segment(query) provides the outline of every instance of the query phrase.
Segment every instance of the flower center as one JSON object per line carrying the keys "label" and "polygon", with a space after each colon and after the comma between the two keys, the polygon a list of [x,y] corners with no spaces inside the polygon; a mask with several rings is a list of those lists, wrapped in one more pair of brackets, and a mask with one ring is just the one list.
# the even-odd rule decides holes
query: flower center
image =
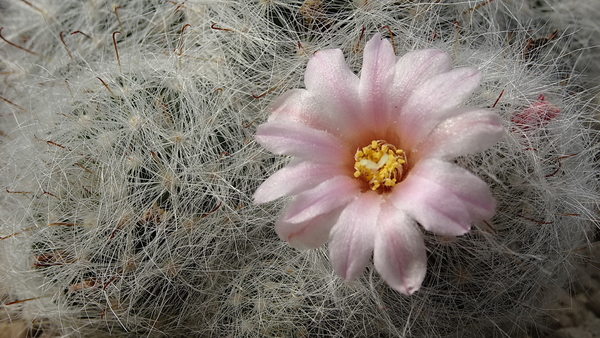
{"label": "flower center", "polygon": [[355,154],[354,177],[360,178],[369,183],[371,190],[376,191],[378,190],[383,191],[388,190],[402,180],[403,174],[406,168],[407,163],[404,151],[382,140],[373,140],[370,145],[357,150]]}

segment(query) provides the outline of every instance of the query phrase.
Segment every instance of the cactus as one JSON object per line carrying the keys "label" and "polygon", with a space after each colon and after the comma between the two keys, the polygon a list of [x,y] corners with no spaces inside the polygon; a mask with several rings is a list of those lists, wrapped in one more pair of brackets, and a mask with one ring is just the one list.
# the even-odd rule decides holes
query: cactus
{"label": "cactus", "polygon": [[[548,36],[531,32],[509,5],[489,1],[483,4],[375,1],[228,1],[224,2],[132,0],[117,6],[102,0],[32,2],[8,0],[0,2],[3,38],[0,65],[5,80],[0,87],[3,108],[1,141],[0,284],[8,291],[2,302],[10,320],[25,319],[32,331],[61,336],[140,336],[305,337],[376,337],[515,336],[529,332],[557,287],[563,287],[593,226],[598,197],[595,167],[597,132],[591,128],[593,107],[574,79],[565,79],[570,61],[554,57],[567,52],[564,44],[540,43],[534,53],[527,41]],[[256,125],[266,119],[271,101],[288,89],[301,87],[304,67],[314,50],[341,48],[351,69],[359,70],[364,42],[377,31],[392,41],[399,55],[414,49],[433,47],[450,52],[456,66],[477,67],[483,74],[483,83],[468,104],[494,109],[502,116],[508,135],[496,146],[483,153],[455,161],[488,182],[498,203],[494,219],[473,225],[471,234],[451,239],[424,232],[428,254],[428,274],[420,291],[409,298],[387,287],[371,266],[355,282],[345,283],[333,274],[325,248],[298,252],[279,240],[272,228],[285,200],[257,206],[250,197],[261,182],[288,161],[268,153],[252,140]]]}

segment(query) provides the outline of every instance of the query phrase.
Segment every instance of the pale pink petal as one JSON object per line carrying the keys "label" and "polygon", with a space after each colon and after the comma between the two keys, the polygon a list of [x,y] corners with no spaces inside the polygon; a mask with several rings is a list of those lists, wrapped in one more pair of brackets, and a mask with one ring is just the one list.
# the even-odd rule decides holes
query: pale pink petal
{"label": "pale pink petal", "polygon": [[453,159],[459,156],[477,153],[485,150],[499,141],[503,137],[504,132],[499,115],[491,111],[482,109],[476,110],[469,110],[459,115],[446,120],[441,123],[427,136],[423,142],[416,147],[418,158],[434,157],[447,160]]}
{"label": "pale pink petal", "polygon": [[408,99],[407,103],[402,110],[402,117],[398,124],[398,131],[405,142],[407,147],[411,148],[426,137],[434,127],[444,120],[460,112],[455,109],[467,99],[477,87],[481,78],[481,74],[477,70],[469,68],[460,68],[449,72],[438,75],[430,79],[417,88]]}
{"label": "pale pink petal", "polygon": [[428,159],[418,162],[411,170],[405,180],[395,186],[389,198],[395,206],[406,213],[420,223],[425,229],[440,235],[453,236],[459,236],[469,231],[472,222],[492,217],[494,213],[495,201],[487,184],[470,172],[451,163],[435,159]]}
{"label": "pale pink petal", "polygon": [[410,52],[402,56],[397,62],[394,68],[395,71],[393,83],[390,90],[389,98],[394,111],[400,113],[407,99],[413,91],[426,81],[439,74],[450,71],[452,61],[450,56],[446,53],[442,51],[433,49],[427,49]]}
{"label": "pale pink petal", "polygon": [[539,94],[538,98],[528,106],[517,112],[511,117],[510,121],[521,129],[522,131],[527,132],[538,129],[544,126],[554,119],[559,115],[561,110],[557,107],[554,106],[546,99],[544,94]]}
{"label": "pale pink petal", "polygon": [[426,274],[427,256],[424,241],[415,221],[403,212],[397,209],[387,202],[382,207],[378,220],[374,243],[374,264],[378,272],[388,285],[395,290],[407,295],[414,293],[419,289]]}
{"label": "pale pink petal", "polygon": [[271,201],[283,196],[291,196],[310,189],[323,182],[340,174],[340,170],[339,166],[335,164],[319,163],[309,161],[295,160],[276,172],[260,185],[254,194],[254,203],[259,204]]}
{"label": "pale pink petal", "polygon": [[377,34],[367,42],[364,51],[364,55],[362,68],[360,76],[359,95],[362,102],[365,116],[371,121],[371,126],[380,127],[387,129],[387,123],[389,120],[389,103],[388,92],[393,80],[394,70],[394,66],[396,59],[393,47],[388,40],[382,40],[379,34]]}
{"label": "pale pink petal", "polygon": [[343,207],[341,207],[324,214],[319,215],[304,222],[298,223],[290,223],[282,220],[278,220],[275,225],[275,231],[281,239],[289,243],[290,246],[299,249],[306,249],[317,248],[326,243],[329,238],[330,231],[337,220]]}
{"label": "pale pink petal", "polygon": [[268,121],[286,120],[301,123],[312,128],[331,132],[336,135],[338,125],[333,121],[327,118],[322,105],[310,92],[304,89],[294,89],[286,92],[279,97],[271,106],[271,114]]}
{"label": "pale pink petal", "polygon": [[360,194],[357,198],[344,208],[337,221],[331,230],[329,248],[331,261],[335,272],[346,281],[350,281],[362,273],[369,261],[373,250],[375,233],[377,230],[377,222],[382,202],[381,196],[376,193],[368,190],[367,192]]}
{"label": "pale pink petal", "polygon": [[310,93],[304,89],[292,89],[284,93],[273,102],[270,107],[271,113],[267,121],[273,121],[285,119],[301,123],[319,130],[320,128],[314,128],[315,121],[318,117],[316,113],[319,112],[315,109],[309,109],[317,107],[310,107],[311,101],[306,99],[310,97]]}
{"label": "pale pink petal", "polygon": [[324,131],[314,129],[300,123],[289,121],[281,120],[266,123],[259,126],[255,135],[255,139],[264,147],[275,154],[294,156],[313,161],[327,163],[345,160],[348,152],[343,146],[340,139]]}
{"label": "pale pink petal", "polygon": [[319,215],[330,212],[332,210],[348,203],[358,195],[360,191],[360,182],[352,177],[343,175],[335,177],[323,182],[317,186],[296,196],[296,197],[288,206],[284,212],[282,220],[289,223],[297,223],[304,222]]}
{"label": "pale pink petal", "polygon": [[323,119],[330,126],[336,125],[341,132],[349,132],[350,134],[364,125],[365,117],[361,109],[361,104],[358,93],[359,79],[348,67],[344,59],[342,51],[338,49],[316,51],[309,61],[305,73],[305,83],[306,89],[310,92],[315,103],[320,108],[320,112]]}

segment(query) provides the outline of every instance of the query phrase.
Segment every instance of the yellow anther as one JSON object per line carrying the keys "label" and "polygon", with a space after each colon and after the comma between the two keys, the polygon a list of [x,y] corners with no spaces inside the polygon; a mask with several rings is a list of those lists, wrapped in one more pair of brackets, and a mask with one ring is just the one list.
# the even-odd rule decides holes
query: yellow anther
{"label": "yellow anther", "polygon": [[398,149],[394,146],[382,140],[373,140],[368,146],[358,149],[355,154],[354,177],[360,178],[369,183],[369,187],[374,191],[380,190],[383,191],[388,190],[402,180],[406,164],[406,157],[402,149]]}

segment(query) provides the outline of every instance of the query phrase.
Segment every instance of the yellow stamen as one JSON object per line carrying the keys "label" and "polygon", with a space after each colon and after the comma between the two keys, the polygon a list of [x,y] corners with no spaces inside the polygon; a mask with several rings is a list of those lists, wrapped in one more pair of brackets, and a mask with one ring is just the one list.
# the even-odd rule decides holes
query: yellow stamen
{"label": "yellow stamen", "polygon": [[406,167],[406,155],[402,149],[398,149],[394,146],[382,140],[377,141],[373,140],[369,145],[357,150],[355,154],[354,177],[360,178],[369,183],[370,189],[374,191],[378,190],[383,191],[388,190],[402,180],[403,174]]}

